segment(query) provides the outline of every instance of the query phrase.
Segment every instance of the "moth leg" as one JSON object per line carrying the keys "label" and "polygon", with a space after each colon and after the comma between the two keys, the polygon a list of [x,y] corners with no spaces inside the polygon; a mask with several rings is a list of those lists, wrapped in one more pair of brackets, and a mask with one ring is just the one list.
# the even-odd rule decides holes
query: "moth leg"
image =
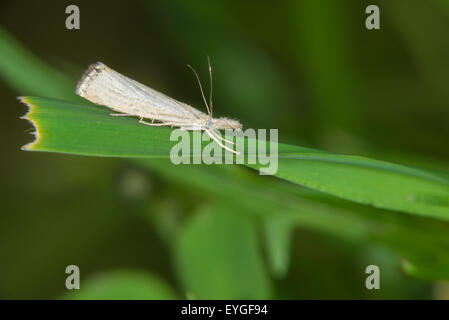
{"label": "moth leg", "polygon": [[188,126],[182,126],[181,125],[180,130],[189,131],[200,131],[204,129],[200,127]]}
{"label": "moth leg", "polygon": [[157,123],[155,125],[154,120],[153,118],[152,123],[147,122],[142,119],[144,118],[140,118],[139,121],[139,123],[144,124],[150,126],[158,126],[163,125],[165,124]]}
{"label": "moth leg", "polygon": [[207,130],[205,130],[208,135],[217,143],[223,148],[233,153],[238,155],[239,154],[241,153],[234,150],[233,149],[226,146],[222,143],[213,135],[212,135],[210,131],[206,129]]}
{"label": "moth leg", "polygon": [[151,123],[144,121],[142,117],[139,119],[139,123],[141,123],[150,126],[177,126],[181,125],[181,123],[171,122],[154,123],[154,118],[152,121],[152,123]]}

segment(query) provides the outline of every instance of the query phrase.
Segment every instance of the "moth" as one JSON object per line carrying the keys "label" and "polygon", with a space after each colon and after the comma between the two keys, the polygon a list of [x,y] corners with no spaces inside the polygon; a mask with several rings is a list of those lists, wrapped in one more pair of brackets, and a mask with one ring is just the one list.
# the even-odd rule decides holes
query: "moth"
{"label": "moth", "polygon": [[[208,58],[210,85],[209,104],[206,100],[200,80],[195,70],[189,64],[188,66],[193,72],[198,82],[203,100],[206,106],[208,115],[187,104],[180,102],[144,85],[117,72],[100,62],[95,63],[90,65],[81,78],[76,87],[76,94],[96,104],[105,106],[115,111],[111,116],[133,116],[138,118],[139,123],[151,126],[162,126],[179,127],[183,130],[203,130],[217,143],[222,147],[234,153],[239,154],[223,142],[234,144],[233,142],[223,138],[218,130],[223,129],[242,129],[242,124],[238,121],[224,117],[218,118],[213,118],[213,109],[212,96],[213,92],[212,79],[212,69]],[[143,120],[150,118],[151,122]]]}

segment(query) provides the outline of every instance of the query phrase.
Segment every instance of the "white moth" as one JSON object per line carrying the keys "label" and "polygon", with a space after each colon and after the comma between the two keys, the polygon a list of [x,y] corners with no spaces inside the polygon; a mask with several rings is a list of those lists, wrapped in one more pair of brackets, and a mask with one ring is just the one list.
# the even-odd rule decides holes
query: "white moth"
{"label": "white moth", "polygon": [[[218,131],[220,129],[241,129],[242,125],[238,121],[227,118],[213,118],[212,89],[212,70],[209,61],[210,87],[209,105],[204,95],[201,83],[195,70],[189,65],[198,81],[204,102],[208,111],[207,115],[191,106],[171,98],[159,92],[141,84],[113,70],[100,61],[89,66],[78,83],[76,89],[76,94],[96,104],[105,106],[117,112],[110,115],[115,116],[134,116],[139,118],[139,123],[151,126],[164,126],[179,127],[184,130],[203,130],[216,142],[222,147],[234,153],[239,153],[224,145],[222,141],[233,144],[233,142],[223,139]],[[142,119],[152,119],[151,123]]]}

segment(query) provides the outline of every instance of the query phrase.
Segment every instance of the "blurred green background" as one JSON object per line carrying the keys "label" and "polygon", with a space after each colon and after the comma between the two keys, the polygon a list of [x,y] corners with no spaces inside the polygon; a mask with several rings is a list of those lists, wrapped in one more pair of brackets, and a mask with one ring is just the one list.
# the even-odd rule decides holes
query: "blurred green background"
{"label": "blurred green background", "polygon": [[[275,1],[0,1],[0,130],[2,181],[0,192],[0,299],[97,298],[187,298],[360,299],[449,298],[445,275],[449,268],[449,223],[354,204],[267,177],[244,167],[175,167],[160,159],[146,162],[19,151],[21,146],[31,141],[30,124],[19,119],[27,109],[15,99],[19,94],[76,99],[57,88],[48,90],[45,79],[27,79],[27,62],[41,64],[42,72],[65,88],[72,88],[90,63],[101,61],[122,73],[183,102],[203,108],[199,90],[186,64],[194,65],[204,82],[208,79],[206,55],[210,56],[214,70],[215,114],[239,119],[248,128],[279,128],[279,141],[331,151],[358,155],[449,172],[449,91],[446,83],[449,76],[449,1],[443,0],[335,1],[331,0]],[[72,263],[81,269],[81,291],[74,293],[65,289],[65,268]],[[381,291],[365,289],[365,268],[372,263],[381,269]],[[365,8],[372,3],[380,7],[381,30],[365,29]],[[65,8],[72,3],[80,6],[81,30],[67,30]],[[414,266],[407,268],[411,256],[425,272],[413,277]],[[440,261],[441,273],[432,265]],[[263,202],[266,198],[275,199],[269,205]],[[432,256],[426,254],[439,245]]]}

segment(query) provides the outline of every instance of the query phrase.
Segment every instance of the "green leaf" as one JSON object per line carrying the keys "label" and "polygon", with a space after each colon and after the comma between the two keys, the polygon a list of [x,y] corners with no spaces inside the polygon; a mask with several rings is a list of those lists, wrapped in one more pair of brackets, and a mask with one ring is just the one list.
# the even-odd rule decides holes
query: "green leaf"
{"label": "green leaf", "polygon": [[71,291],[62,297],[64,299],[90,300],[117,300],[121,299],[156,300],[165,300],[177,298],[172,288],[157,276],[142,271],[132,270],[122,270],[120,271],[114,271],[102,274],[95,275],[81,282],[80,289]]}
{"label": "green leaf", "polygon": [[256,230],[248,217],[229,214],[230,207],[223,205],[218,210],[201,212],[192,217],[186,224],[178,237],[175,249],[175,260],[177,273],[188,295],[196,299],[266,299],[270,297],[270,283],[264,267],[257,239]]}
{"label": "green leaf", "polygon": [[[277,177],[320,191],[349,200],[382,208],[417,214],[449,220],[449,179],[447,175],[361,157],[342,155],[279,143],[279,153]],[[170,148],[178,142],[170,141],[171,129],[149,127],[138,123],[135,118],[109,116],[110,111],[104,108],[45,98],[31,97],[21,98],[30,108],[25,118],[31,121],[36,129],[36,140],[24,147],[25,150],[58,152],[84,155],[124,157],[156,157],[169,158]],[[247,165],[255,169],[264,168],[260,163]]]}
{"label": "green leaf", "polygon": [[272,266],[286,264],[284,250],[288,251],[288,244],[282,231],[282,223],[289,221],[296,228],[311,230],[359,244],[368,244],[377,243],[393,249],[398,254],[409,261],[414,261],[415,270],[421,267],[419,274],[410,269],[404,269],[408,274],[428,279],[449,279],[449,261],[447,253],[449,246],[449,223],[390,211],[377,209],[307,190],[279,180],[262,178],[239,166],[174,166],[166,159],[136,159],[135,162],[144,168],[153,171],[172,184],[177,185],[181,188],[194,189],[208,199],[217,199],[240,208],[239,213],[252,217],[260,217],[263,223],[274,222],[273,229],[265,240],[272,251],[281,250],[281,252],[273,252],[267,251],[271,269],[276,277],[278,271]]}
{"label": "green leaf", "polygon": [[115,117],[110,116],[110,110],[86,104],[75,104],[70,102],[52,99],[33,97],[21,97],[21,101],[27,104],[30,108],[25,118],[31,121],[36,129],[36,140],[22,148],[26,150],[55,152],[97,156],[132,157],[168,157],[170,148],[174,143],[169,140],[171,130],[163,128],[154,128],[139,124],[135,118]]}
{"label": "green leaf", "polygon": [[267,249],[267,253],[272,273],[278,278],[284,277],[287,273],[290,261],[290,252],[292,237],[292,230],[295,224],[291,216],[285,215],[273,215],[265,218],[264,223],[265,240]]}
{"label": "green leaf", "polygon": [[284,159],[280,150],[279,169],[276,176],[341,198],[380,208],[396,210],[449,220],[449,180],[444,175],[385,162],[361,157],[322,153],[309,154],[305,153],[290,156]]}

